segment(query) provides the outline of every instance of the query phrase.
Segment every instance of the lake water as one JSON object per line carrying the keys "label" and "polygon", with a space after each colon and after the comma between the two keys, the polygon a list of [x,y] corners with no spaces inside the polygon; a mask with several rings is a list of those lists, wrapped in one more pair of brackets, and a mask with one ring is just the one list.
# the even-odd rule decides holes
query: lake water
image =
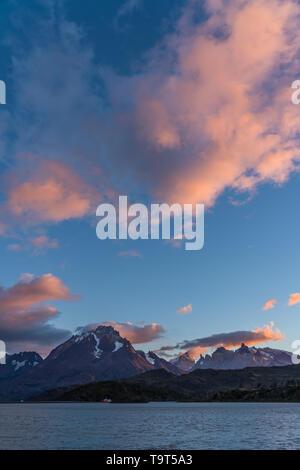
{"label": "lake water", "polygon": [[300,404],[284,403],[167,403],[132,404],[66,403],[31,404],[0,404],[0,449],[174,449],[300,449]]}

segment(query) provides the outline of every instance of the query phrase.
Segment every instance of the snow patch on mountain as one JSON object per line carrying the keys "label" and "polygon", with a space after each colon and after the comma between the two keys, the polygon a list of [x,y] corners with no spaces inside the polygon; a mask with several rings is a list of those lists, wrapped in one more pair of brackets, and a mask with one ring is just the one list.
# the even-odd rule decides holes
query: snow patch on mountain
{"label": "snow patch on mountain", "polygon": [[100,341],[98,337],[97,337],[95,333],[91,333],[91,334],[95,340],[96,341],[94,355],[96,358],[100,358],[103,352],[100,348],[99,345],[100,345]]}
{"label": "snow patch on mountain", "polygon": [[78,335],[74,336],[74,342],[78,344],[79,343],[81,342],[90,335],[90,332],[84,332],[86,333],[82,333]]}
{"label": "snow patch on mountain", "polygon": [[115,352],[117,351],[121,348],[123,347],[123,343],[121,343],[117,341],[115,341],[115,347],[113,351],[111,352]]}
{"label": "snow patch on mountain", "polygon": [[25,360],[20,362],[14,360],[13,362],[12,360],[12,365],[16,366],[14,368],[15,372],[16,371],[20,368],[25,366],[26,365],[26,361]]}

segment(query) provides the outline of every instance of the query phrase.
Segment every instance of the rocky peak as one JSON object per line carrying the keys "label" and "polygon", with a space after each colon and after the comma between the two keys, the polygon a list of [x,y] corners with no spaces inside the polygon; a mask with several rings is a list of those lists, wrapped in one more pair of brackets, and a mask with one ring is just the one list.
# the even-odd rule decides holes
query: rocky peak
{"label": "rocky peak", "polygon": [[222,353],[228,350],[225,349],[227,348],[220,346],[222,347],[218,347],[214,352],[215,353]]}
{"label": "rocky peak", "polygon": [[7,363],[10,364],[10,363],[14,365],[18,363],[20,366],[18,367],[22,367],[26,365],[29,366],[33,366],[37,365],[44,360],[42,358],[38,353],[34,352],[26,351],[24,352],[16,353],[9,355],[7,355]]}
{"label": "rocky peak", "polygon": [[110,352],[115,352],[124,347],[132,351],[133,349],[129,341],[121,337],[118,331],[117,331],[111,326],[100,325],[93,330],[80,329],[68,340],[64,343],[60,345],[51,352],[46,361],[66,357],[66,353],[72,358],[76,360],[77,357],[92,357],[98,359],[105,353]]}
{"label": "rocky peak", "polygon": [[242,369],[248,367],[266,367],[290,365],[292,364],[290,352],[278,350],[270,348],[265,348],[249,347],[243,343],[242,343],[240,348],[234,351],[220,347],[210,355],[206,355],[203,359],[202,355],[193,369]]}
{"label": "rocky peak", "polygon": [[146,360],[150,367],[152,367],[156,369],[163,369],[176,375],[180,375],[184,371],[181,369],[170,361],[170,362],[162,358],[152,351],[150,350],[146,353],[141,350],[136,351]]}
{"label": "rocky peak", "polygon": [[174,359],[173,359],[170,361],[172,364],[177,366],[178,368],[184,370],[182,371],[187,371],[191,370],[194,366],[195,365],[195,361],[192,356],[190,351],[188,351],[186,352],[181,354]]}
{"label": "rocky peak", "polygon": [[248,346],[243,343],[242,343],[240,348],[235,351],[238,353],[251,353],[250,348],[249,350]]}
{"label": "rocky peak", "polygon": [[39,354],[35,352],[26,351],[18,353],[10,354],[6,354],[6,363],[0,365],[0,378],[5,378],[13,376],[22,372],[28,369],[36,366],[40,364],[43,360]]}
{"label": "rocky peak", "polygon": [[113,328],[112,326],[100,325],[94,330],[95,335],[96,333],[98,337],[108,336],[112,336],[116,337],[121,338],[121,337],[118,331]]}

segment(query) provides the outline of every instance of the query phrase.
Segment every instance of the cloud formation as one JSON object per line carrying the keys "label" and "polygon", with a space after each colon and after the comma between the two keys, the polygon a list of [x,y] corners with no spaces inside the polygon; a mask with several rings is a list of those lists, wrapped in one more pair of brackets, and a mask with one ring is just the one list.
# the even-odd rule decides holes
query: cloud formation
{"label": "cloud formation", "polygon": [[190,341],[185,341],[179,345],[181,349],[188,349],[196,347],[209,347],[222,346],[230,348],[238,346],[243,342],[249,346],[270,341],[271,340],[276,341],[280,341],[284,339],[283,335],[277,327],[274,331],[273,329],[274,323],[272,322],[268,325],[263,326],[250,331],[238,331],[227,333],[216,334],[211,336],[197,339]]}
{"label": "cloud formation", "polygon": [[8,208],[13,215],[21,217],[25,219],[27,223],[36,223],[49,221],[56,222],[72,218],[85,216],[90,210],[91,201],[96,198],[95,190],[85,183],[81,177],[69,167],[61,162],[48,160],[38,160],[35,166],[23,180],[17,179],[17,172],[13,172],[10,176],[12,181],[7,196],[7,204]]}
{"label": "cloud formation", "polygon": [[124,322],[124,323],[112,321],[108,321],[104,322],[98,323],[88,325],[84,327],[79,327],[78,330],[82,331],[86,331],[93,330],[100,325],[111,326],[120,333],[121,336],[124,337],[134,344],[140,344],[150,342],[155,340],[161,337],[165,331],[161,324],[154,323],[142,325],[137,325],[130,322]]}
{"label": "cloud formation", "polygon": [[[42,46],[30,42],[26,51],[18,43],[12,67],[17,112],[20,118],[14,121],[14,132],[19,136],[15,146],[16,154],[42,155],[65,164],[63,172],[51,167],[48,179],[42,168],[15,183],[8,193],[8,206],[15,216],[26,215],[26,221],[53,222],[86,215],[90,211],[94,185],[79,178],[77,168],[95,164],[105,167],[105,185],[110,192],[112,177],[119,191],[129,194],[133,178],[143,186],[143,193],[168,202],[202,202],[211,206],[225,190],[253,193],[261,183],[283,184],[293,172],[298,171],[300,158],[298,107],[291,104],[291,85],[300,70],[300,31],[298,27],[299,4],[291,0],[251,0],[247,1],[225,0],[207,0],[203,3],[208,17],[200,22],[197,2],[189,1],[182,10],[182,16],[174,26],[174,33],[165,35],[161,43],[147,53],[138,73],[121,77],[110,69],[95,63],[93,50],[83,39],[82,29],[66,19],[62,10],[58,24],[52,4],[47,2],[48,19],[35,34],[43,37]],[[119,16],[138,7],[139,2],[130,0],[122,5]],[[101,94],[94,83],[101,83]],[[30,119],[23,119],[29,109]],[[6,230],[3,221],[0,231]]]}
{"label": "cloud formation", "polygon": [[63,284],[61,280],[51,274],[45,274],[34,278],[33,274],[25,273],[21,277],[17,283],[9,288],[0,287],[0,335],[1,339],[8,343],[8,347],[13,350],[22,348],[27,349],[35,349],[44,352],[54,345],[70,336],[70,331],[57,328],[48,322],[61,314],[55,307],[44,304],[49,301],[63,300],[67,301],[79,299],[79,296],[71,294],[69,288]]}
{"label": "cloud formation", "polygon": [[38,252],[44,251],[44,250],[58,247],[58,240],[56,239],[49,239],[46,235],[42,235],[31,239],[31,242]]}
{"label": "cloud formation", "polygon": [[200,354],[208,348],[222,346],[230,349],[231,348],[237,347],[244,343],[249,346],[270,341],[280,341],[285,338],[278,328],[273,329],[274,324],[272,321],[270,325],[266,325],[262,327],[257,327],[256,329],[249,331],[236,331],[228,333],[221,333],[188,341],[189,340],[184,341],[173,346],[166,346],[161,348],[160,351],[171,351],[176,349],[183,350],[189,350],[195,356]]}
{"label": "cloud formation", "polygon": [[188,304],[188,305],[183,307],[178,310],[177,311],[176,313],[180,315],[184,315],[188,314],[192,312],[192,304]]}
{"label": "cloud formation", "polygon": [[262,308],[262,310],[267,310],[271,309],[275,307],[275,304],[279,303],[277,302],[279,301],[273,298],[266,301],[266,302]]}
{"label": "cloud formation", "polygon": [[36,255],[45,254],[48,249],[53,249],[58,248],[59,244],[58,239],[51,239],[45,235],[40,235],[35,237],[34,237],[27,240],[23,240],[17,243],[11,243],[7,245],[7,249],[11,251],[27,251],[33,249],[33,253]]}
{"label": "cloud formation", "polygon": [[[15,135],[12,149],[6,126],[2,127],[0,118],[0,160],[5,160],[5,167],[12,170],[5,173],[1,183],[1,201],[6,199],[6,204],[1,204],[0,234],[9,234],[11,227],[15,228],[23,224],[33,224],[54,223],[73,218],[80,218],[92,213],[104,197],[112,197],[112,187],[102,168],[103,156],[101,151],[105,119],[103,101],[103,94],[99,93],[101,78],[99,74],[99,65],[95,65],[92,47],[87,46],[81,27],[66,19],[63,2],[58,5],[48,0],[44,0],[43,5],[39,2],[40,21],[36,21],[34,9],[25,15],[23,9],[14,9],[14,19],[24,31],[24,40],[20,41],[18,35],[10,35],[9,31],[4,32],[7,48],[11,47],[11,80],[10,87],[13,92],[13,111],[8,110],[3,116],[10,125],[10,133]],[[26,28],[27,21],[31,22],[31,29]],[[5,151],[6,145],[10,148],[9,152]]]}
{"label": "cloud formation", "polygon": [[[135,171],[153,191],[156,196],[172,202],[203,202],[207,205],[213,205],[218,197],[228,188],[237,192],[253,192],[259,184],[269,182],[277,184],[285,183],[293,171],[298,171],[300,159],[299,142],[300,121],[297,107],[291,104],[291,83],[298,77],[300,66],[300,32],[298,22],[300,7],[298,3],[291,0],[251,0],[247,1],[225,0],[206,0],[207,21],[197,22],[198,2],[189,2],[176,26],[174,34],[166,36],[162,43],[148,54],[148,61],[142,73],[125,78],[109,75],[114,122],[119,124],[119,142],[111,143],[111,148],[117,147],[126,163],[130,162]],[[131,101],[130,113],[125,112]]]}
{"label": "cloud formation", "polygon": [[291,306],[292,306],[300,302],[300,293],[294,293],[290,295],[288,305]]}

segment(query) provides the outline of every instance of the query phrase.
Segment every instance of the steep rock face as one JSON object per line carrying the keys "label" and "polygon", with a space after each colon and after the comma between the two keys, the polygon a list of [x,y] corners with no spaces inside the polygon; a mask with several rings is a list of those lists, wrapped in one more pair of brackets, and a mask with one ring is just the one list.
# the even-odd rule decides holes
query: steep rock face
{"label": "steep rock face", "polygon": [[248,367],[267,367],[292,365],[292,361],[291,359],[292,353],[285,351],[269,348],[263,348],[249,347],[242,343],[241,347],[235,351],[226,349],[222,347],[219,348],[210,355],[201,356],[192,370],[201,369],[242,369]]}
{"label": "steep rock face", "polygon": [[191,356],[190,352],[188,351],[185,353],[181,354],[174,359],[173,359],[169,362],[174,365],[180,369],[184,371],[190,371],[195,365],[195,361]]}
{"label": "steep rock face", "polygon": [[22,352],[14,354],[6,354],[6,364],[0,364],[0,381],[4,379],[10,378],[18,375],[28,369],[36,366],[43,361],[42,357],[36,352]]}
{"label": "steep rock face", "polygon": [[4,401],[11,400],[20,400],[39,393],[47,389],[77,384],[83,384],[96,381],[115,380],[135,375],[156,368],[136,351],[128,340],[120,336],[118,332],[109,326],[99,326],[96,330],[84,332],[73,336],[68,340],[54,349],[44,361],[16,377],[0,382],[0,400]]}
{"label": "steep rock face", "polygon": [[154,368],[148,362],[137,353],[131,344],[127,339],[121,337],[117,331],[111,326],[99,326],[96,330],[86,332],[73,336],[67,341],[53,350],[45,360],[43,366],[48,369],[62,369],[64,372],[77,370],[80,376],[89,378],[89,381],[102,380],[114,380],[140,373]]}
{"label": "steep rock face", "polygon": [[180,368],[173,364],[160,357],[152,351],[147,352],[149,353],[145,353],[142,351],[138,351],[154,368],[159,369],[163,369],[176,375],[180,375],[185,372],[184,371],[180,369]]}

